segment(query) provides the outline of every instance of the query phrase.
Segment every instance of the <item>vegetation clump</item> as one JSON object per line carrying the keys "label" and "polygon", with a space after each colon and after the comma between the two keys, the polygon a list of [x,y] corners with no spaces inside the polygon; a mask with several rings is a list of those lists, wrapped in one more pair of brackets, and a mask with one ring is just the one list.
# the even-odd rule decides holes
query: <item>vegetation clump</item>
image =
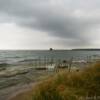
{"label": "vegetation clump", "polygon": [[[87,98],[91,97],[91,98],[95,97],[100,99],[100,63],[99,63],[92,66],[91,66],[85,69],[82,70],[84,71],[74,72],[70,72],[70,73],[66,71],[62,72],[60,72],[56,75],[55,76],[55,77],[47,79],[48,80],[44,81],[35,87],[31,93],[32,93],[29,97],[31,99],[26,98],[28,99],[23,99],[22,98],[24,96],[29,96],[26,94],[27,95],[21,95],[21,99],[22,100],[85,100]],[[20,98],[17,99],[20,100]],[[31,95],[31,98],[30,97]]]}

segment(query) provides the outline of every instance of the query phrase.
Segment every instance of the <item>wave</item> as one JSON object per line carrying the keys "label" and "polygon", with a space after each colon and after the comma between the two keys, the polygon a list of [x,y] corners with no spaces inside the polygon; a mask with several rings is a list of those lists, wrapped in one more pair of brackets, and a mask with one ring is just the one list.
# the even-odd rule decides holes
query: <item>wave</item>
{"label": "wave", "polygon": [[6,63],[0,63],[0,67],[7,67],[11,64]]}
{"label": "wave", "polygon": [[37,61],[39,59],[26,59],[19,61],[20,62],[28,62]]}

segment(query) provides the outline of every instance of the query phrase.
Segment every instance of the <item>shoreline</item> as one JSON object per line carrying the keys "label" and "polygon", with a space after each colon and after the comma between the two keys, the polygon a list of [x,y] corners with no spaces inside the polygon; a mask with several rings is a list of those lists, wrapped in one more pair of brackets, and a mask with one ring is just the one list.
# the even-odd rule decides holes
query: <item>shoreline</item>
{"label": "shoreline", "polygon": [[19,94],[23,92],[31,90],[33,86],[39,83],[43,80],[44,80],[53,74],[54,73],[49,73],[45,71],[35,71],[34,73],[34,70],[32,70],[27,73],[22,75],[21,73],[21,75],[17,75],[14,77],[10,77],[5,79],[4,77],[3,81],[4,80],[3,84],[4,82],[4,87],[2,83],[2,85],[1,88],[2,86],[5,88],[0,89],[0,100],[10,100],[8,99]]}
{"label": "shoreline", "polygon": [[18,95],[23,94],[27,92],[31,92],[35,86],[39,84],[41,82],[33,82],[29,84],[26,84],[23,86],[17,91],[15,89],[15,92],[6,99],[9,100],[14,100],[12,99],[18,96]]}
{"label": "shoreline", "polygon": [[[43,82],[43,79],[40,84],[40,85],[38,83],[30,85],[32,86],[32,88],[28,88],[26,89],[15,93],[15,95],[12,95],[12,98],[6,100],[34,100],[32,99],[36,100],[40,100],[42,98],[44,100],[44,99],[49,100],[51,100],[52,97],[52,100],[57,100],[55,99],[59,100],[56,98],[61,98],[61,100],[65,100],[65,98],[68,98],[68,100],[72,99],[72,97],[76,99],[74,100],[81,99],[82,97],[82,100],[87,98],[85,97],[91,97],[91,95],[92,93],[92,96],[96,96],[98,99],[99,88],[100,84],[99,83],[99,77],[100,73],[98,71],[100,68],[100,63],[95,63],[95,65],[91,66],[90,66],[82,71],[78,72],[72,73],[69,74],[69,72],[67,73],[63,69],[63,72],[57,74],[57,76],[53,78],[47,80]],[[39,88],[35,88],[36,84],[37,86],[39,85]],[[91,77],[93,74],[93,78],[91,81]],[[83,87],[82,85],[83,82]],[[98,79],[98,83],[97,81]],[[94,89],[93,87],[94,85]],[[66,94],[68,95],[65,95]]]}
{"label": "shoreline", "polygon": [[[15,77],[10,77],[10,79],[8,78],[6,78],[10,80],[9,82],[13,83],[15,80],[15,84],[17,81],[17,86],[16,84],[12,86],[12,85],[8,87],[3,89],[3,90],[0,91],[1,95],[0,99],[3,100],[14,100],[12,99],[21,94],[27,93],[25,92],[31,91],[34,87],[35,86],[41,82],[42,81],[46,79],[50,76],[55,74],[55,72],[53,71],[36,71],[33,69],[30,68],[30,67],[26,69],[30,70],[29,71],[28,73],[21,75],[23,74],[19,75],[15,75]],[[78,68],[82,68],[83,69],[87,64],[85,65],[84,63],[76,62],[78,63],[74,62],[74,65],[71,66],[75,66],[73,68],[73,70],[77,70],[75,69],[79,67],[77,66],[82,66]],[[25,70],[26,68],[27,67],[23,68],[21,68]],[[7,83],[8,85],[8,80]]]}
{"label": "shoreline", "polygon": [[42,80],[41,78],[37,80],[34,80],[29,83],[22,84],[18,84],[4,89],[0,91],[1,93],[0,100],[11,100],[17,96],[24,93],[28,92],[34,89],[35,86],[39,84],[50,76],[51,76],[51,74],[47,76],[43,75],[45,76],[42,76]]}

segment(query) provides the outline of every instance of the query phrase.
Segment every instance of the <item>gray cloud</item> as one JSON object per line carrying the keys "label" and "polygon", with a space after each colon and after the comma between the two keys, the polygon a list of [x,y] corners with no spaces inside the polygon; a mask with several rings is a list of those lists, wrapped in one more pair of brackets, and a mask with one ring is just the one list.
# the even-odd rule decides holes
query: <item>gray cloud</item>
{"label": "gray cloud", "polygon": [[[54,37],[58,37],[62,41],[64,41],[60,43],[63,44],[75,47],[75,46],[79,46],[83,45],[83,46],[92,44],[91,43],[91,40],[88,39],[87,35],[90,30],[100,25],[100,14],[97,12],[100,12],[100,6],[99,8],[100,2],[99,0],[85,0],[80,2],[80,0],[74,0],[76,1],[70,0],[63,0],[58,3],[57,0],[53,0],[56,2],[54,2],[51,0],[0,0],[0,15],[2,15],[5,17],[0,17],[0,22],[3,22],[3,20],[10,23],[11,22],[13,22],[22,27],[34,29],[32,30],[38,30],[43,32],[47,32],[48,35]],[[92,5],[87,5],[90,4]],[[90,32],[89,34],[91,34]]]}

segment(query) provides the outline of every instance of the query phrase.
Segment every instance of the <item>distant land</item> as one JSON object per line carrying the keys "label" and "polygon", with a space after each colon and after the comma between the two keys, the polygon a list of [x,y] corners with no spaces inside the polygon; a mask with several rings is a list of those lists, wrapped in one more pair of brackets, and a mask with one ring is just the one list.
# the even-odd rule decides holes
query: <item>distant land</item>
{"label": "distant land", "polygon": [[100,51],[100,48],[83,48],[69,49],[58,49],[50,48],[48,49],[0,49],[0,51],[49,51],[47,50],[52,51]]}
{"label": "distant land", "polygon": [[74,51],[100,51],[100,49],[98,48],[94,49],[96,48],[88,48],[84,49],[71,49]]}

